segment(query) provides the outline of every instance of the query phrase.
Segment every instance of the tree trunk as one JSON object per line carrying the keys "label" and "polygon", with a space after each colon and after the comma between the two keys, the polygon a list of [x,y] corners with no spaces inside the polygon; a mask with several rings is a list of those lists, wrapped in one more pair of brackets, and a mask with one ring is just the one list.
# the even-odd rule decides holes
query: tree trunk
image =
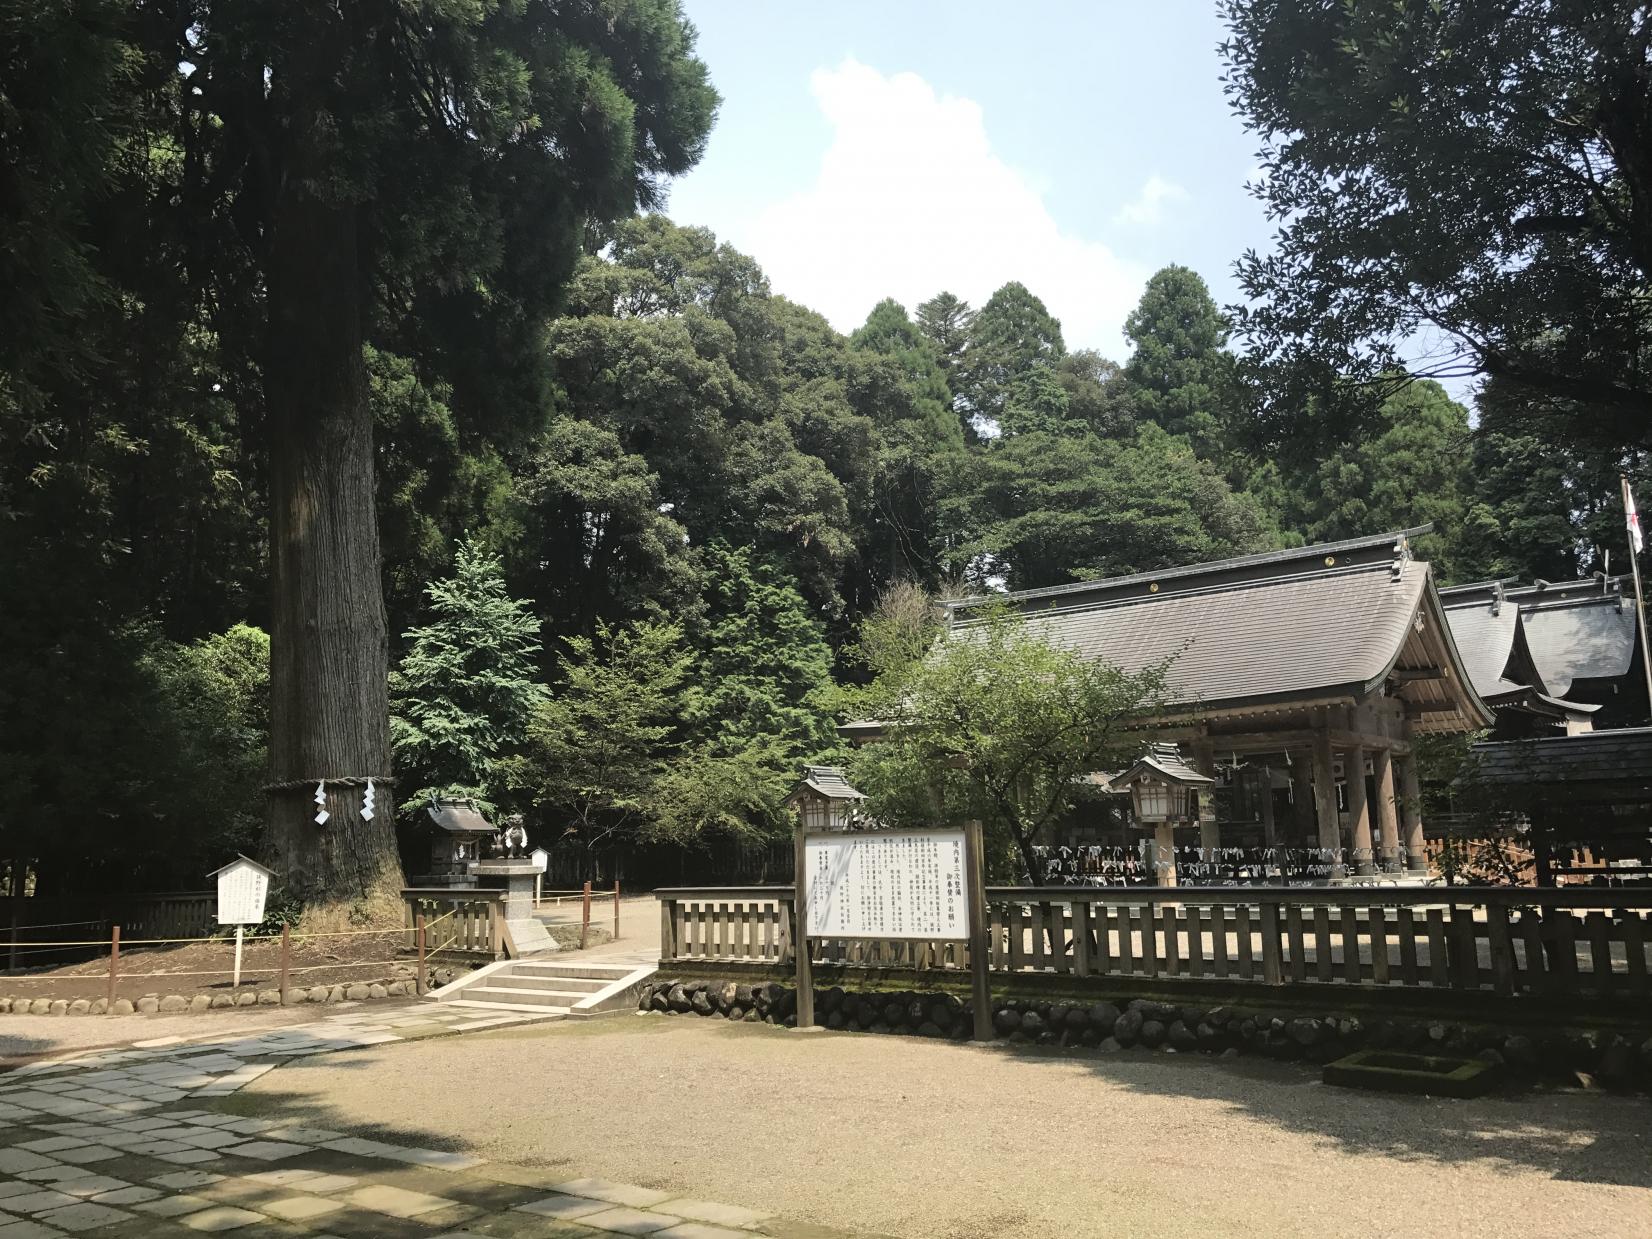
{"label": "tree trunk", "polygon": [[299,159],[290,165],[272,208],[268,282],[268,348],[265,376],[270,456],[271,615],[271,773],[274,784],[303,779],[311,786],[274,792],[269,800],[265,851],[283,886],[306,900],[308,917],[332,919],[358,909],[374,920],[399,919],[401,875],[394,834],[394,803],[390,787],[378,787],[375,817],[362,820],[362,787],[329,787],[326,825],[314,824],[313,780],[388,775],[387,637],[376,516],[372,423],[362,351],[362,287],[355,208],[320,200]]}

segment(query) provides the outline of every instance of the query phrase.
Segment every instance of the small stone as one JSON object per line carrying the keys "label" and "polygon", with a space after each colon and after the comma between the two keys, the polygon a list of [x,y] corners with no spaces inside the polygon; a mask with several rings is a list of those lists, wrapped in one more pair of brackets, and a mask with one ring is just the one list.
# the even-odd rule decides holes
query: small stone
{"label": "small stone", "polygon": [[1124,1048],[1116,1037],[1110,1036],[1101,1040],[1097,1048],[1104,1053],[1112,1053],[1120,1051]]}
{"label": "small stone", "polygon": [[746,1010],[752,1009],[755,999],[753,987],[743,984],[736,984],[735,1003]]}
{"label": "small stone", "polygon": [[1000,1036],[1007,1036],[1021,1028],[1022,1016],[1018,1011],[1008,1008],[1002,1008],[994,1015],[994,1027]]}
{"label": "small stone", "polygon": [[12,1009],[12,999],[8,997],[0,998],[0,1013],[9,1013]]}
{"label": "small stone", "polygon": [[746,1010],[741,1022],[758,1022],[762,1019],[754,1007]]}
{"label": "small stone", "polygon": [[144,996],[137,1000],[136,1008],[139,1014],[152,1014],[157,1012],[159,1005],[159,998],[155,996]]}
{"label": "small stone", "polygon": [[1165,1042],[1168,1030],[1165,1025],[1157,1020],[1144,1020],[1141,1027],[1139,1039],[1142,1044],[1150,1048],[1156,1048]]}
{"label": "small stone", "polygon": [[688,1012],[691,1008],[691,1001],[684,987],[679,983],[671,988],[668,995],[668,1005],[671,1010],[680,1013]]}
{"label": "small stone", "polygon": [[1317,1044],[1321,1039],[1323,1028],[1321,1021],[1311,1017],[1300,1017],[1290,1021],[1287,1027],[1288,1034],[1296,1044],[1305,1048]]}
{"label": "small stone", "polygon": [[1220,1057],[1225,1058],[1234,1058],[1239,1056],[1241,1051],[1236,1047],[1229,1047],[1221,1051]]}
{"label": "small stone", "polygon": [[281,997],[279,990],[265,990],[257,993],[256,1005],[276,1006],[280,1005]]}
{"label": "small stone", "polygon": [[1218,1047],[1223,1039],[1223,1035],[1218,1028],[1208,1021],[1200,1024],[1195,1028],[1195,1035],[1199,1046],[1208,1049],[1214,1049]]}
{"label": "small stone", "polygon": [[932,1022],[926,1021],[919,1025],[917,1032],[920,1037],[945,1038],[947,1034],[942,1028]]}
{"label": "small stone", "polygon": [[1617,1035],[1602,1052],[1598,1074],[1602,1081],[1613,1087],[1625,1087],[1632,1083],[1635,1072],[1635,1049],[1626,1038]]}
{"label": "small stone", "polygon": [[[718,1011],[726,1014],[735,1003],[737,987],[735,982],[729,981],[719,986],[711,998]],[[836,1003],[826,1005],[827,1011],[834,1010]],[[841,989],[838,993],[841,998]]]}
{"label": "small stone", "polygon": [[1116,1020],[1113,1029],[1113,1037],[1123,1046],[1127,1047],[1133,1045],[1138,1041],[1145,1021],[1139,1009],[1127,1009]]}
{"label": "small stone", "polygon": [[198,1012],[210,1009],[212,999],[210,995],[198,994],[191,997],[189,1006],[192,1012]]}
{"label": "small stone", "polygon": [[90,1014],[91,1010],[91,1001],[83,998],[70,1001],[68,1008],[68,1013],[72,1015],[83,1015]]}
{"label": "small stone", "polygon": [[129,1015],[134,1013],[134,1006],[132,1002],[125,998],[117,998],[113,1005],[113,1013],[118,1016],[123,1015]]}
{"label": "small stone", "polygon": [[[846,1022],[843,1012],[839,1010],[834,1010],[825,1015],[824,1026],[831,1030],[842,1030],[845,1026]],[[730,1018],[733,1018],[732,1011],[731,1007]]]}
{"label": "small stone", "polygon": [[209,1006],[213,1009],[219,1009],[230,1008],[235,1005],[235,1000],[233,996],[228,994],[216,994],[211,997]]}
{"label": "small stone", "polygon": [[108,998],[99,998],[92,1001],[90,1008],[90,1014],[95,1015],[103,1015],[107,1013],[108,1007]]}
{"label": "small stone", "polygon": [[408,991],[408,983],[401,980],[397,980],[389,983],[386,987],[389,996],[404,996]]}
{"label": "small stone", "polygon": [[1037,1011],[1029,1011],[1022,1016],[1021,1031],[1030,1038],[1036,1037],[1047,1031],[1046,1022]]}
{"label": "small stone", "polygon": [[1170,1046],[1182,1053],[1197,1048],[1198,1042],[1196,1035],[1183,1020],[1176,1020],[1169,1027],[1167,1031],[1167,1039]]}
{"label": "small stone", "polygon": [[51,1001],[49,1008],[49,1013],[54,1016],[67,1014],[68,1006],[67,1000],[58,999]]}
{"label": "small stone", "polygon": [[1446,1041],[1452,1030],[1446,1024],[1436,1022],[1428,1026],[1427,1034],[1429,1039],[1437,1043]]}
{"label": "small stone", "polygon": [[163,997],[160,1001],[157,1008],[158,1012],[171,1014],[186,1011],[189,1005],[188,1000],[180,995],[173,994]]}
{"label": "small stone", "polygon": [[1090,1007],[1087,1013],[1088,1022],[1095,1028],[1107,1033],[1114,1027],[1121,1013],[1117,1006],[1109,1002],[1098,1002]]}
{"label": "small stone", "polygon": [[368,987],[368,997],[374,999],[381,999],[388,996],[388,987],[381,983],[371,983]]}
{"label": "small stone", "polygon": [[237,1006],[252,1006],[257,1004],[258,1000],[257,994],[253,991],[248,990],[241,992],[236,995],[236,1002]]}
{"label": "small stone", "polygon": [[330,994],[330,990],[328,986],[318,985],[310,988],[307,995],[309,1001],[313,1003],[324,1003],[328,1001]]}
{"label": "small stone", "polygon": [[713,1013],[713,1006],[711,1001],[703,990],[694,993],[690,1001],[690,1008],[696,1013],[702,1016],[707,1016]]}
{"label": "small stone", "polygon": [[664,1012],[670,1008],[666,994],[657,988],[648,999],[648,1008],[656,1012]]}
{"label": "small stone", "polygon": [[365,983],[357,982],[348,986],[345,991],[346,999],[353,1001],[360,1001],[368,999],[370,995],[369,987]]}
{"label": "small stone", "polygon": [[1506,1061],[1521,1070],[1532,1070],[1537,1066],[1538,1058],[1536,1047],[1531,1038],[1522,1034],[1513,1034],[1503,1042],[1502,1053]]}

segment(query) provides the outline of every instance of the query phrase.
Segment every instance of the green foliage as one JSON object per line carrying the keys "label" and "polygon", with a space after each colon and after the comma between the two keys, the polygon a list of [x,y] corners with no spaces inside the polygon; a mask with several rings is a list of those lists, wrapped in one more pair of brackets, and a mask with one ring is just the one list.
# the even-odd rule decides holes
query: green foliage
{"label": "green foliage", "polygon": [[1234,357],[1226,349],[1229,327],[1202,278],[1188,268],[1172,265],[1159,270],[1150,280],[1137,307],[1126,320],[1125,331],[1135,348],[1124,369],[1138,418],[1153,421],[1171,433],[1189,437],[1202,457],[1219,457],[1238,420],[1241,394],[1236,381]]}
{"label": "green foliage", "polygon": [[977,432],[1012,434],[1024,429],[1016,415],[1030,411],[1037,421],[1049,416],[1051,411],[1040,403],[1034,385],[1040,374],[1052,374],[1066,351],[1059,324],[1040,300],[1020,282],[1011,282],[998,289],[969,322],[967,346],[964,350],[954,391]]}
{"label": "green foliage", "polygon": [[529,722],[545,695],[537,674],[540,625],[526,604],[507,595],[500,559],[471,539],[456,547],[453,575],[427,587],[431,622],[405,634],[411,645],[391,678],[393,744],[407,790],[399,798],[404,816],[422,815],[431,796],[472,796],[490,813],[500,790],[499,765],[522,747]]}
{"label": "green foliage", "polygon": [[[850,692],[845,702],[852,716],[884,721],[884,740],[856,751],[850,764],[850,777],[868,796],[868,812],[891,823],[981,820],[997,852],[1012,845],[1035,884],[1044,880],[1043,864],[1033,850],[1051,824],[1070,811],[1084,794],[1080,779],[1092,771],[1121,769],[1140,740],[1124,729],[1131,716],[1150,710],[1162,695],[1166,666],[1131,674],[1048,642],[1006,606],[981,608],[921,658],[880,660],[879,674],[868,687]],[[889,649],[882,636],[872,633],[871,649]]]}
{"label": "green foliage", "polygon": [[1420,373],[1437,377],[1478,371],[1569,402],[1546,411],[1546,440],[1645,448],[1652,400],[1645,305],[1652,271],[1652,219],[1629,204],[1652,200],[1652,167],[1639,154],[1652,145],[1652,114],[1646,109],[1648,18],[1639,4],[1542,0],[1500,5],[1467,0],[1365,4],[1281,4],[1271,0],[1226,0],[1225,87],[1235,108],[1263,144],[1264,171],[1255,190],[1280,228],[1275,244],[1242,257],[1237,270],[1249,306],[1240,315],[1277,443],[1286,440],[1307,394],[1327,390],[1334,375],[1376,381],[1401,369],[1403,342],[1422,335],[1434,346]]}
{"label": "green foliage", "polygon": [[678,625],[646,621],[622,628],[598,621],[594,636],[567,636],[553,693],[539,703],[529,725],[523,754],[504,763],[501,773],[512,789],[533,805],[535,817],[551,836],[593,848],[633,839],[651,830],[659,819],[662,792],[673,756],[683,746],[677,718],[695,662]]}

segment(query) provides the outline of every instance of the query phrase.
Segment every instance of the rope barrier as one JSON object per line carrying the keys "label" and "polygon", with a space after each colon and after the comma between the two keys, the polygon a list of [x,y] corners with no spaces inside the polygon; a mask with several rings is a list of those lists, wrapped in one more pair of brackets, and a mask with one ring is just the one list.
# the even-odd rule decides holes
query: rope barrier
{"label": "rope barrier", "polygon": [[365,787],[370,780],[377,786],[395,787],[396,777],[388,775],[364,776],[313,777],[305,779],[288,780],[266,784],[260,790],[267,795],[299,789],[314,789],[317,784],[334,785],[348,787]]}

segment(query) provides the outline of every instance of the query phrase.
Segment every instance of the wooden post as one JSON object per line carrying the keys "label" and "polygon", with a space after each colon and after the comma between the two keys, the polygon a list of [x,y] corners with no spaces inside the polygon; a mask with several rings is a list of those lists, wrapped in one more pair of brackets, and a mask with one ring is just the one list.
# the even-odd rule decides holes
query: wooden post
{"label": "wooden post", "polygon": [[120,925],[112,925],[111,934],[111,952],[106,1001],[106,1014],[113,1015],[116,998],[120,945]]}
{"label": "wooden post", "polygon": [[284,922],[282,926],[279,987],[280,1001],[283,1006],[289,1002],[288,992],[289,988],[291,954],[290,927]]}
{"label": "wooden post", "polygon": [[1322,718],[1317,721],[1313,744],[1313,791],[1316,814],[1318,848],[1329,854],[1331,878],[1344,877],[1345,869],[1340,859],[1341,847],[1340,827],[1338,820],[1333,756],[1328,721]]}
{"label": "wooden post", "polygon": [[1407,868],[1414,872],[1426,873],[1429,868],[1421,809],[1421,793],[1414,755],[1408,754],[1401,760],[1402,804],[1402,815]]}
{"label": "wooden post", "polygon": [[1344,751],[1344,764],[1352,838],[1352,859],[1358,874],[1368,876],[1375,873],[1370,807],[1367,792],[1365,769],[1365,748],[1355,744]]}
{"label": "wooden post", "polygon": [[[1217,855],[1221,845],[1219,821],[1206,820],[1201,816],[1199,823],[1200,841],[1200,862],[1207,867],[1217,864]],[[1192,749],[1194,767],[1200,774],[1213,778],[1215,774],[1214,751],[1210,739],[1198,739],[1193,742]],[[1211,880],[1211,869],[1206,868],[1202,880],[1207,882]]]}
{"label": "wooden post", "polygon": [[974,1039],[980,1041],[990,1041],[994,1038],[989,980],[988,931],[984,883],[984,849],[982,823],[973,820],[965,823],[965,870],[968,904],[968,945],[970,965]]}
{"label": "wooden post", "polygon": [[1260,772],[1260,808],[1263,831],[1264,847],[1271,850],[1278,847],[1271,767],[1264,763]]}
{"label": "wooden post", "polygon": [[812,964],[808,934],[807,891],[807,865],[805,839],[800,821],[794,833],[794,890],[793,905],[795,924],[793,939],[797,1001],[796,1027],[800,1029],[813,1027],[815,1023],[812,983]]}
{"label": "wooden post", "polygon": [[1400,868],[1398,819],[1392,754],[1388,748],[1376,748],[1372,755],[1376,788],[1379,849],[1381,869],[1386,872],[1398,872]]}
{"label": "wooden post", "polygon": [[588,879],[583,885],[583,902],[582,923],[580,941],[580,950],[586,949],[590,922],[591,908],[592,884]]}
{"label": "wooden post", "polygon": [[660,963],[662,967],[676,958],[677,949],[674,930],[674,901],[662,899],[659,903],[661,918],[660,930],[661,934]]}
{"label": "wooden post", "polygon": [[417,966],[416,991],[419,996],[425,995],[428,991],[427,950],[426,926],[424,911],[417,912],[415,932],[416,936]]}
{"label": "wooden post", "polygon": [[620,937],[620,883],[617,876],[614,883],[613,898],[613,905],[614,923],[613,938],[617,941]]}
{"label": "wooden post", "polygon": [[1174,848],[1174,833],[1172,825],[1168,822],[1156,823],[1153,847],[1154,878],[1156,886],[1173,887],[1178,886],[1178,878]]}
{"label": "wooden post", "polygon": [[244,935],[244,925],[237,923],[236,930],[232,982],[232,988],[238,990],[242,967],[242,958]]}

